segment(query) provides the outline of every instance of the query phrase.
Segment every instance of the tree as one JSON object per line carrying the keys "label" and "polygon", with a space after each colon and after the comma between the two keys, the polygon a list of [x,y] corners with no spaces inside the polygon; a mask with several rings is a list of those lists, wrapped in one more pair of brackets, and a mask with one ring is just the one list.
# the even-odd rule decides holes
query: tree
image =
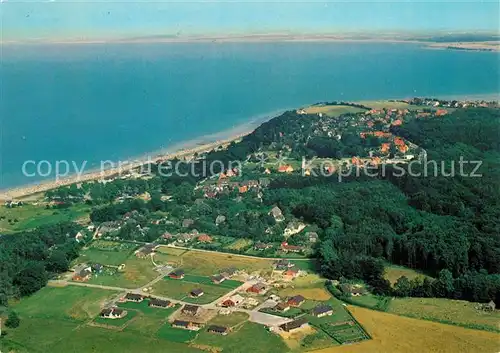
{"label": "tree", "polygon": [[37,291],[46,285],[48,279],[47,274],[44,267],[42,263],[30,263],[27,267],[17,274],[17,275],[14,279],[14,284],[18,286],[20,291],[20,294],[24,296],[29,295]]}
{"label": "tree", "polygon": [[20,320],[16,312],[11,310],[5,323],[5,325],[9,328],[17,328],[20,324]]}
{"label": "tree", "polygon": [[50,255],[48,259],[47,260],[46,269],[51,272],[57,272],[55,273],[63,272],[67,271],[69,267],[69,262],[66,256],[66,253],[60,250],[54,250]]}
{"label": "tree", "polygon": [[409,280],[406,276],[401,276],[397,281],[394,286],[396,295],[402,297],[406,297],[410,295],[411,293],[411,284]]}
{"label": "tree", "polygon": [[434,294],[438,297],[449,297],[453,293],[454,289],[454,285],[452,273],[448,269],[444,269],[439,272],[438,278],[433,284],[433,290]]}

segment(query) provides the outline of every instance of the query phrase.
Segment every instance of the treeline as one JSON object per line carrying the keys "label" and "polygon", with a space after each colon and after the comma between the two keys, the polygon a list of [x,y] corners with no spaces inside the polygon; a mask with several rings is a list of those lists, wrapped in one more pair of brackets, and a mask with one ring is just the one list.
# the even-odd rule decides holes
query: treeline
{"label": "treeline", "polygon": [[30,295],[45,286],[49,278],[55,274],[67,271],[71,261],[77,257],[80,246],[73,238],[81,227],[73,223],[62,223],[54,225],[41,227],[32,231],[22,232],[9,236],[0,237],[0,305],[6,306],[9,298]]}

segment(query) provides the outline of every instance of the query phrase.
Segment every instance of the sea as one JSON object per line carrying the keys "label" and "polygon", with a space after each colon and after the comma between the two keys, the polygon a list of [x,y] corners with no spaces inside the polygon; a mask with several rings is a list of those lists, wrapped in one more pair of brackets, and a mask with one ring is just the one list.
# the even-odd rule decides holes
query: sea
{"label": "sea", "polygon": [[[500,53],[428,49],[424,44],[406,43],[332,43],[310,42],[212,43],[125,43],[103,44],[5,44],[1,46],[0,87],[0,128],[1,132],[0,190],[30,184],[53,178],[55,161],[68,161],[88,169],[97,168],[102,161],[129,160],[218,137],[254,126],[282,111],[321,101],[405,98],[417,96],[438,97],[491,95],[499,92]],[[47,175],[49,162],[52,167],[51,173]],[[34,166],[40,166],[40,173],[35,172]]]}

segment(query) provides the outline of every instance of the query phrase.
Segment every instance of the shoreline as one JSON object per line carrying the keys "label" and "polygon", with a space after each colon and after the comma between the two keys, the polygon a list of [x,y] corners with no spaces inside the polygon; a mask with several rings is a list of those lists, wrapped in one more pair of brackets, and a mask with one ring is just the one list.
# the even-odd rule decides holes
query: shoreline
{"label": "shoreline", "polygon": [[[31,184],[26,184],[9,188],[0,189],[0,202],[16,199],[24,199],[30,196],[39,194],[58,187],[85,182],[103,180],[124,172],[128,172],[145,164],[152,161],[174,159],[192,158],[195,153],[205,153],[221,146],[226,146],[232,142],[236,141],[251,133],[259,126],[263,123],[270,120],[288,110],[298,109],[298,107],[281,109],[271,112],[258,115],[247,121],[228,129],[220,131],[215,133],[203,135],[199,137],[172,145],[168,148],[144,153],[136,157],[130,157],[121,161],[133,162],[120,167],[114,167],[104,170],[92,169],[80,175],[71,175],[58,180],[50,179],[38,181]],[[480,94],[458,94],[431,96],[427,96],[431,98],[450,100],[481,101],[500,101],[500,92],[496,93]],[[394,98],[368,99],[368,101],[387,101],[391,100],[395,101],[409,98],[407,97]],[[347,100],[347,102],[357,102],[357,100]],[[315,103],[311,103],[302,106],[309,106]]]}
{"label": "shoreline", "polygon": [[35,181],[32,183],[0,189],[0,202],[3,202],[15,199],[24,199],[30,196],[38,194],[63,186],[67,186],[84,182],[104,180],[120,173],[128,172],[145,164],[152,161],[173,159],[176,158],[180,159],[192,157],[196,153],[205,153],[221,146],[226,146],[232,142],[240,139],[252,132],[263,123],[283,113],[287,109],[283,109],[270,113],[262,114],[231,128],[214,133],[204,135],[185,141],[176,143],[170,147],[158,150],[143,153],[135,157],[131,156],[121,160],[123,162],[132,162],[120,167],[114,167],[104,170],[98,168],[94,168],[84,172],[80,175],[70,175],[59,180],[55,180],[54,176],[45,180]]}

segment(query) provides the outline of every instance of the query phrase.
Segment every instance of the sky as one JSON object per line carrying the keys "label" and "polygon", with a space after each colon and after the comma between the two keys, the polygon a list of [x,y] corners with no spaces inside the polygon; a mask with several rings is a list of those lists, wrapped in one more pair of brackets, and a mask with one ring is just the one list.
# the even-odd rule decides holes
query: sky
{"label": "sky", "polygon": [[413,1],[403,0],[381,1],[370,0],[358,1],[286,1],[276,2],[254,1],[163,1],[127,0],[123,1],[107,0],[88,1],[82,0],[49,0],[45,1],[21,0],[0,0],[0,13],[2,41],[126,38],[159,35],[214,35],[260,33],[345,33],[349,32],[366,33],[393,33],[453,31],[484,31],[498,33],[499,29],[500,6],[497,1],[461,0],[447,1]]}

